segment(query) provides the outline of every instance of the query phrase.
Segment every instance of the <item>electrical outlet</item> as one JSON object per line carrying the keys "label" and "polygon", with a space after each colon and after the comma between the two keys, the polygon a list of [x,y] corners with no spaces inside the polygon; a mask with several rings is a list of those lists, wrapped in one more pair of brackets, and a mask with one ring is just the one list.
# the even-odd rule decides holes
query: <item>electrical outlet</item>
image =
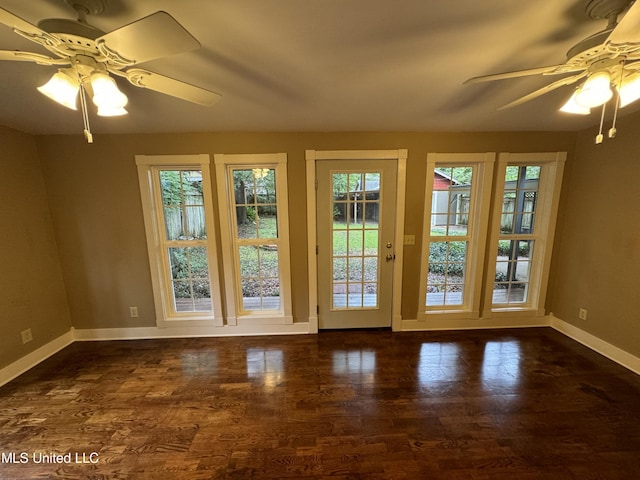
{"label": "electrical outlet", "polygon": [[30,328],[27,329],[21,332],[22,342],[24,344],[25,344],[32,341],[33,339],[32,333]]}
{"label": "electrical outlet", "polygon": [[131,307],[130,308],[130,316],[133,317],[138,317],[138,308],[134,306],[133,306]]}
{"label": "electrical outlet", "polygon": [[586,320],[587,318],[587,310],[583,308],[581,308],[579,309],[578,318],[582,320]]}
{"label": "electrical outlet", "polygon": [[416,239],[415,235],[404,235],[403,244],[406,245],[415,245],[416,243]]}

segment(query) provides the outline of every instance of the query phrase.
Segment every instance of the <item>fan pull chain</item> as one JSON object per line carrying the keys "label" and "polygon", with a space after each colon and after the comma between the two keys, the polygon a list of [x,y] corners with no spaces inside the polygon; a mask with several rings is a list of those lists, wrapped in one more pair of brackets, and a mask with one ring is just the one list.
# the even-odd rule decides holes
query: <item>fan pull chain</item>
{"label": "fan pull chain", "polygon": [[616,125],[618,111],[620,107],[620,92],[623,80],[624,75],[624,71],[625,61],[621,60],[620,62],[621,68],[620,76],[616,93],[616,97],[614,111],[612,126],[608,133],[608,138],[614,138],[617,132]]}
{"label": "fan pull chain", "polygon": [[84,86],[81,82],[80,87],[80,98],[84,127],[84,135],[87,140],[89,144],[93,143],[93,138],[90,129],[89,119],[87,105],[85,90]]}
{"label": "fan pull chain", "polygon": [[616,127],[616,123],[619,106],[620,101],[618,93],[614,109],[614,113],[612,125],[608,132],[608,138],[614,138],[616,135],[617,131]]}
{"label": "fan pull chain", "polygon": [[599,133],[596,137],[595,143],[597,144],[601,144],[602,143],[604,138],[602,133],[604,120],[606,109],[606,102],[602,107],[602,113],[600,123]]}

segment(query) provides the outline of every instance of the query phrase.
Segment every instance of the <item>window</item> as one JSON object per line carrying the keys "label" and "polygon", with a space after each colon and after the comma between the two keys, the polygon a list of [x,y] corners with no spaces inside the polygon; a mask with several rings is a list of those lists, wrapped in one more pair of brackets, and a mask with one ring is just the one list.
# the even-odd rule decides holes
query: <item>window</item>
{"label": "window", "polygon": [[222,243],[224,258],[224,271],[227,299],[227,319],[230,325],[237,324],[238,318],[269,323],[292,323],[287,201],[286,154],[226,155],[215,155],[219,202],[221,206]]}
{"label": "window", "polygon": [[236,268],[239,273],[239,281],[242,292],[242,311],[280,310],[280,290],[279,275],[277,209],[275,185],[275,168],[257,168],[249,169],[231,167],[230,174],[235,194],[231,199],[232,206],[231,210],[236,212],[233,223],[234,239],[237,246],[237,263]]}
{"label": "window", "polygon": [[507,165],[505,179],[501,209],[497,258],[495,279],[493,291],[493,304],[510,304],[527,303],[530,279],[530,270],[531,262],[534,257],[534,241],[533,237],[535,208],[539,184],[540,165]]}
{"label": "window", "polygon": [[488,270],[485,304],[490,305],[492,312],[520,310],[536,310],[543,315],[544,303],[561,181],[566,153],[519,154],[505,153],[499,155],[497,181],[494,198],[494,210],[489,253],[491,260]]}
{"label": "window", "polygon": [[211,194],[209,160],[208,155],[190,155],[186,156],[136,156],[141,191],[158,326],[167,326],[176,322],[188,322],[192,324],[222,324],[221,306],[217,274],[215,232],[211,209]]}
{"label": "window", "polygon": [[491,176],[495,154],[429,154],[427,160],[427,192],[425,198],[424,230],[419,315],[419,320],[425,320],[427,314],[456,312],[465,316],[478,316],[481,290],[482,256],[486,242]]}
{"label": "window", "polygon": [[[492,181],[495,154],[428,154],[420,296],[418,321],[441,316],[444,322],[451,319],[484,317],[521,312],[525,315],[543,315],[550,260],[563,167],[566,156],[564,152],[540,153],[502,153],[498,156],[496,180]],[[452,325],[441,322],[439,326]]]}

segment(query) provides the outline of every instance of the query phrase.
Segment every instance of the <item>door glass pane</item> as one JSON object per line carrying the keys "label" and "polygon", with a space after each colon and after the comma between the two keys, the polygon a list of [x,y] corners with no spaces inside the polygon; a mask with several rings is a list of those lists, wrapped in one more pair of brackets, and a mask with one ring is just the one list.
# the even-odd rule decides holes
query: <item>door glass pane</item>
{"label": "door glass pane", "polygon": [[363,284],[359,283],[352,282],[348,284],[348,289],[349,293],[347,297],[347,308],[364,308],[365,304],[363,296]]}
{"label": "door glass pane", "polygon": [[364,230],[364,251],[365,255],[377,257],[378,246],[379,236],[379,232],[377,228],[372,229],[368,228]]}
{"label": "door glass pane", "polygon": [[[346,256],[347,250],[347,231],[340,228],[334,228],[333,237],[333,256]],[[345,226],[346,229],[346,225],[340,225],[340,224],[337,226]],[[334,226],[336,223],[334,220]]]}
{"label": "door glass pane", "polygon": [[364,239],[363,231],[360,229],[362,225],[352,225],[349,231],[348,240],[348,251],[350,256],[362,256],[364,251],[363,246],[363,237]]}
{"label": "door glass pane", "polygon": [[345,200],[347,195],[350,190],[349,183],[349,177],[347,173],[333,173],[333,191],[335,199],[340,199]]}
{"label": "door glass pane", "polygon": [[347,261],[346,257],[333,257],[333,277],[336,282],[342,282],[346,281],[347,277]]}
{"label": "door glass pane", "polygon": [[348,257],[348,280],[353,281],[361,282],[363,279],[363,257]]}
{"label": "door glass pane", "polygon": [[337,309],[341,309],[346,308],[347,304],[347,284],[345,281],[341,281],[334,279],[332,291],[332,308]]}
{"label": "door glass pane", "polygon": [[332,172],[331,177],[333,196],[332,206],[333,218],[331,236],[332,246],[333,282],[332,309],[378,308],[379,232],[380,194],[381,176],[380,172],[359,171],[361,172]]}

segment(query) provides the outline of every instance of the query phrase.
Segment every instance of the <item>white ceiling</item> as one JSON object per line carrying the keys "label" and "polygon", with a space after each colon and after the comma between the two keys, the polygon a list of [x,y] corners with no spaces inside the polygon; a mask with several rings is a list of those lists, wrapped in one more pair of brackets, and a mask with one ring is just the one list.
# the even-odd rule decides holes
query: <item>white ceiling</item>
{"label": "white ceiling", "polygon": [[[144,63],[141,67],[218,92],[223,97],[215,106],[207,108],[133,86],[118,78],[119,87],[129,96],[129,116],[107,119],[91,116],[93,133],[126,133],[222,131],[527,131],[576,130],[600,123],[599,112],[588,117],[570,116],[556,111],[572,93],[571,85],[509,110],[497,112],[497,108],[558,78],[537,76],[464,86],[462,81],[476,75],[563,63],[568,49],[583,38],[604,28],[607,22],[589,19],[584,10],[590,0],[540,0],[528,2],[509,0],[468,0],[442,1],[410,0],[109,0],[104,14],[89,17],[89,22],[107,32],[159,10],[167,11],[198,39],[203,48]],[[82,115],[59,106],[36,91],[36,87],[46,82],[56,68],[20,62],[0,62],[0,123],[32,134],[74,134],[82,132]],[[76,16],[63,0],[0,0],[0,6],[34,24],[43,18]],[[0,49],[48,52],[0,25]]]}

